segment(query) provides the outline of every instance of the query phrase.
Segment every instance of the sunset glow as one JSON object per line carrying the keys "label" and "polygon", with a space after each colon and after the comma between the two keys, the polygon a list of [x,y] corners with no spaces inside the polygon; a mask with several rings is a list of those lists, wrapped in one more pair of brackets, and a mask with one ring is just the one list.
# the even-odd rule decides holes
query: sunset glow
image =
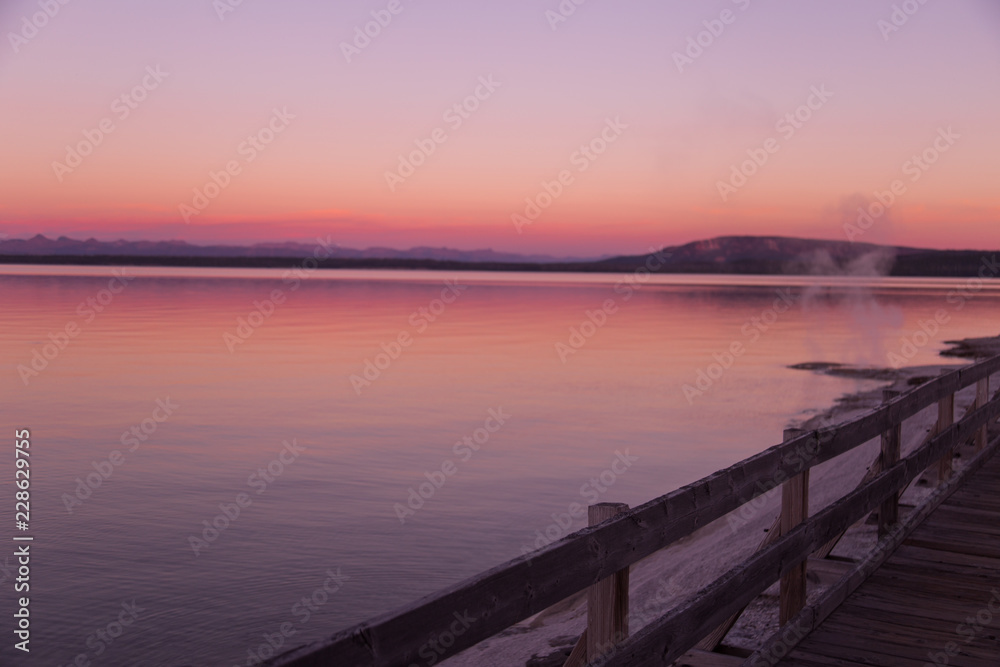
{"label": "sunset glow", "polygon": [[944,248],[994,248],[1000,244],[995,159],[1000,149],[1000,10],[989,0],[917,3],[859,0],[819,3],[718,0],[711,2],[441,2],[269,3],[258,0],[152,4],[108,0],[64,3],[17,0],[0,6],[5,45],[0,50],[0,130],[5,138],[0,173],[0,233],[21,238],[33,235],[239,243],[310,239],[322,234],[350,247],[427,245],[581,256],[631,252],[725,234],[771,234],[847,240],[844,224],[857,223],[858,210],[898,189],[865,234],[864,241]]}

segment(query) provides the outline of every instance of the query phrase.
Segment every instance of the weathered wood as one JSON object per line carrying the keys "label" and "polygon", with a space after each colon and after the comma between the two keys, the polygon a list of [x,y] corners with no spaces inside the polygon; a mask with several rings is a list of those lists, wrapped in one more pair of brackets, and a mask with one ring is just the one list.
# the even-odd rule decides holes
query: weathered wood
{"label": "weathered wood", "polygon": [[[780,527],[781,535],[786,535],[809,516],[809,469],[804,472],[784,484],[782,490],[782,505],[780,519]],[[807,560],[803,560],[782,577],[780,585],[779,608],[779,623],[782,627],[805,606],[807,591],[807,580],[806,576]],[[803,432],[799,429],[786,429],[783,436],[786,441],[794,439]]]}
{"label": "weathered wood", "polygon": [[[1000,576],[1000,558],[987,559],[965,552],[957,553],[907,546],[915,537],[939,532],[934,520],[945,510],[967,482],[994,488],[988,469],[998,469],[996,455],[1000,443],[998,438],[950,480],[944,483],[880,544],[875,553],[803,611],[791,624],[800,628],[793,637],[772,636],[742,664],[746,667],[758,667],[779,665],[842,664],[915,665],[926,665],[930,646],[937,652],[955,639],[956,619],[963,619],[981,607]],[[996,664],[995,641],[985,637],[979,646],[961,642],[962,656],[953,658],[953,664],[992,666]]]}
{"label": "weathered wood", "polygon": [[[860,482],[855,488],[859,488],[864,485],[878,475],[882,471],[881,462],[881,453],[875,459]],[[843,537],[846,531],[838,534],[812,555],[817,558],[827,558]]]}
{"label": "weathered wood", "polygon": [[[592,662],[596,657],[607,652],[627,638],[629,633],[629,607],[628,602],[629,568],[625,567],[620,571],[592,585],[588,592],[588,616],[586,654],[587,660]],[[588,507],[589,525],[596,526],[611,518],[628,510],[628,505],[623,503],[599,503]]]}
{"label": "weathered wood", "polygon": [[[703,651],[713,651],[722,643],[725,637],[738,621],[745,608],[740,609],[698,643],[696,649]],[[781,514],[779,513],[775,518],[755,551],[759,551],[765,547],[771,544],[779,538],[781,534]]]}
{"label": "weathered wood", "polygon": [[[699,642],[696,648],[703,651],[713,651],[721,644],[727,634],[737,622],[745,609],[745,607],[736,612]],[[783,512],[779,512],[755,551],[759,551],[777,540],[782,535],[782,526]],[[798,429],[787,429],[784,433],[785,441],[800,435],[805,431]]]}
{"label": "weathered wood", "polygon": [[[976,408],[981,408],[989,401],[989,377],[981,378],[977,383],[977,389]],[[988,426],[984,425],[977,434],[975,444],[975,450],[978,452],[986,448]]]}
{"label": "weathered wood", "polygon": [[[938,403],[938,410],[937,429],[940,433],[954,422],[954,393],[950,393],[940,399]],[[938,463],[938,479],[940,484],[951,478],[953,467],[953,459],[954,449],[948,449]]]}
{"label": "weathered wood", "polygon": [[[881,436],[880,469],[887,469],[899,462],[902,434],[902,422],[897,422],[884,431]],[[890,527],[895,525],[898,521],[899,507],[898,508],[899,491],[891,495],[882,505],[879,511],[878,536],[882,537],[888,534]],[[887,403],[893,399],[899,396],[899,392],[891,390],[883,390],[883,402]]]}
{"label": "weathered wood", "polygon": [[[933,379],[879,408],[845,424],[805,434],[628,511],[599,526],[588,527],[539,550],[493,568],[404,607],[336,633],[328,639],[287,652],[276,661],[276,665],[302,667],[326,665],[396,665],[422,661],[418,651],[431,638],[444,633],[459,618],[473,619],[438,658],[443,660],[563,600],[706,525],[804,471],[879,436],[887,423],[904,420],[947,395],[1000,370],[1000,356]],[[741,606],[738,600],[715,615],[712,622],[698,630],[703,636]],[[777,543],[760,554],[788,558],[793,542]],[[771,583],[786,571],[783,560],[779,569],[772,562],[766,570]],[[950,441],[956,431],[952,429],[936,437],[935,442]],[[828,540],[851,524],[845,524],[829,535]],[[858,500],[861,489],[848,497]]]}
{"label": "weathered wood", "polygon": [[867,484],[827,507],[799,525],[768,548],[752,556],[700,591],[695,596],[639,631],[611,654],[594,664],[620,667],[663,664],[674,660],[692,646],[710,629],[751,600],[834,535],[872,511],[891,493],[903,487],[941,457],[944,452],[970,436],[984,423],[1000,414],[1000,401],[992,402],[955,424]]}
{"label": "weathered wood", "polygon": [[682,656],[674,665],[674,667],[739,667],[743,664],[743,659],[738,657],[719,653],[715,653],[697,649],[693,649]]}
{"label": "weathered wood", "polygon": [[816,577],[823,579],[830,579],[837,580],[853,568],[856,563],[852,560],[836,560],[824,558],[818,558],[814,556],[810,556],[808,560],[809,566],[809,572]]}
{"label": "weathered wood", "polygon": [[562,667],[583,667],[587,661],[587,629],[585,628],[581,636],[572,650],[566,661]]}

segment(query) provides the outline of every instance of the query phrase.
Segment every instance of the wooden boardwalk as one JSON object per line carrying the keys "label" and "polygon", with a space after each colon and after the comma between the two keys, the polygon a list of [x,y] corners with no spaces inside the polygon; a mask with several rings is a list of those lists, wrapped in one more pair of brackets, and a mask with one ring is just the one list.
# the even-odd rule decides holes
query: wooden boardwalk
{"label": "wooden boardwalk", "polygon": [[[782,443],[636,507],[606,502],[588,507],[591,526],[397,609],[283,653],[267,664],[284,667],[405,667],[434,665],[585,590],[588,595],[587,624],[563,667],[650,667],[677,664],[705,667],[797,665],[812,667],[840,665],[1000,667],[1000,448],[1000,438],[988,436],[1000,417],[1000,390],[990,398],[991,378],[1000,372],[1000,355],[925,380],[902,394],[886,391],[883,404],[846,423],[810,431],[786,430]],[[780,486],[781,512],[756,552],[633,633],[629,630],[628,569],[642,559],[681,540]],[[856,487],[810,516],[810,470],[872,441],[880,442],[879,454]],[[747,605],[780,580],[780,630],[749,657],[723,641]],[[879,543],[862,561],[830,561],[827,556],[847,530],[877,512]],[[901,455],[903,422],[936,405],[938,419],[921,444]],[[939,483],[931,495],[904,518],[900,516],[899,495],[928,470]],[[835,565],[844,574],[811,605],[806,602],[808,568],[829,569]],[[954,453],[962,448],[975,452],[960,470],[953,471]],[[956,420],[956,394],[964,391],[964,415]]]}
{"label": "wooden boardwalk", "polygon": [[778,664],[811,667],[870,665],[912,667],[944,665],[964,667],[1000,667],[1000,456],[995,455],[925,519],[881,567],[856,590],[839,607]]}

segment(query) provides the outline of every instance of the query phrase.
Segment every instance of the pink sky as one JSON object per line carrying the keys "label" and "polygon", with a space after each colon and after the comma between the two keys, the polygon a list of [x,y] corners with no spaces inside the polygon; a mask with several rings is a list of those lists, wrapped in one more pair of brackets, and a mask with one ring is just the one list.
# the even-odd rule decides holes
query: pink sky
{"label": "pink sky", "polygon": [[[995,181],[1000,130],[1000,10],[990,0],[912,3],[913,15],[894,14],[893,2],[854,0],[817,3],[728,0],[694,3],[588,1],[563,21],[554,20],[558,0],[493,2],[463,0],[275,3],[247,0],[220,18],[211,1],[154,5],[116,0],[71,1],[46,18],[37,2],[17,0],[0,4],[0,132],[4,136],[0,176],[0,234],[233,242],[331,237],[342,246],[444,246],[577,255],[627,252],[725,234],[775,234],[845,239],[859,207],[899,181],[892,205],[865,230],[862,240],[931,247],[998,248],[1000,199]],[[366,46],[343,52],[374,12],[387,23]],[[434,149],[412,173],[399,170],[400,157],[419,149]],[[550,204],[529,224],[516,225],[511,216],[529,214],[527,198]],[[748,164],[746,182],[730,181],[732,170],[753,156],[763,165]],[[677,59],[699,35],[705,47]],[[194,215],[206,185],[214,196]],[[75,163],[67,147],[90,153]],[[804,120],[781,123],[797,109]],[[926,151],[933,164],[911,162]]]}

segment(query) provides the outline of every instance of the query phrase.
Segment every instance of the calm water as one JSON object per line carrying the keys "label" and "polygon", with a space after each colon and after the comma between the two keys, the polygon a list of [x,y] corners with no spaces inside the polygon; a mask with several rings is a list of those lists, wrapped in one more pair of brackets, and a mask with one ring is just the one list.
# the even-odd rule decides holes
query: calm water
{"label": "calm water", "polygon": [[[65,665],[83,653],[94,665],[241,665],[283,626],[296,632],[286,645],[302,643],[407,602],[519,554],[545,534],[565,534],[552,519],[575,503],[602,501],[643,502],[780,441],[781,429],[862,384],[786,368],[808,360],[889,365],[888,357],[940,310],[949,318],[936,334],[916,337],[912,363],[937,362],[944,340],[1000,333],[1000,285],[974,289],[959,310],[961,280],[838,280],[828,285],[797,279],[665,276],[630,289],[618,276],[450,274],[415,272],[315,272],[299,283],[282,281],[282,271],[138,269],[118,294],[107,293],[111,269],[3,267],[1,276],[0,415],[11,452],[0,457],[6,498],[0,512],[7,536],[14,536],[13,433],[31,429],[31,660],[11,648],[12,571],[2,570],[3,664]],[[29,372],[34,351],[54,357],[39,372]],[[258,307],[269,313],[273,289],[284,298],[267,318],[250,314]],[[236,518],[220,520],[220,502]],[[202,532],[214,519],[221,532]]]}

